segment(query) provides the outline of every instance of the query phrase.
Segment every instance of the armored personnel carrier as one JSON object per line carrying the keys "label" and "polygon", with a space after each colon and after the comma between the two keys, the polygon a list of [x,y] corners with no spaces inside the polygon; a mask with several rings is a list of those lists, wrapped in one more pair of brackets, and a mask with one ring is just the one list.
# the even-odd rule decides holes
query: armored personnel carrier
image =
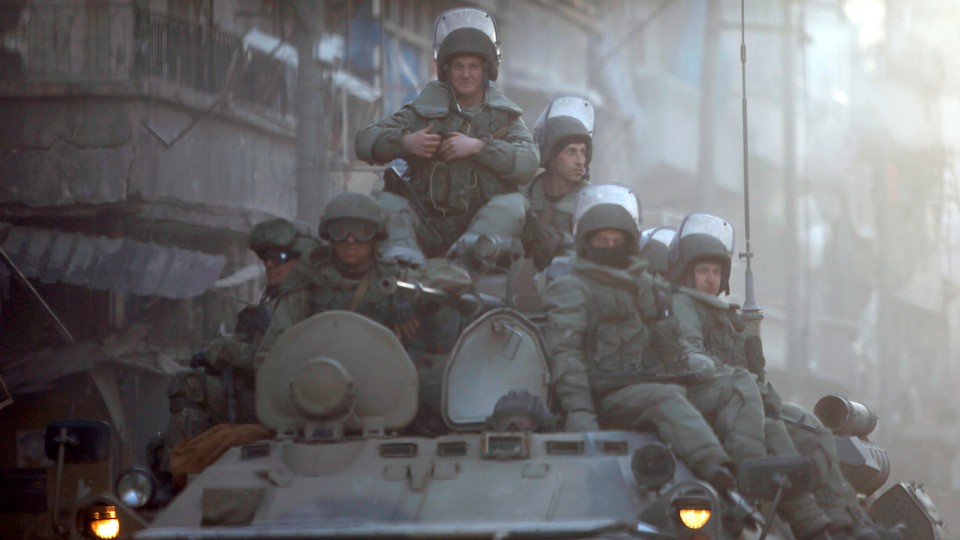
{"label": "armored personnel carrier", "polygon": [[713,489],[693,476],[653,434],[615,431],[581,434],[538,431],[537,417],[503,410],[516,418],[499,418],[509,431],[488,430],[488,420],[501,396],[519,390],[545,403],[549,401],[549,375],[541,337],[534,326],[515,311],[499,308],[480,317],[466,329],[448,360],[444,374],[441,409],[449,433],[431,438],[403,434],[418,410],[418,374],[399,341],[388,329],[351,312],[329,312],[314,316],[284,333],[261,369],[257,385],[257,411],[262,424],[276,434],[272,438],[228,450],[216,463],[195,477],[171,503],[148,522],[124,502],[147,505],[150,483],[127,481],[116,495],[96,495],[77,514],[77,526],[88,531],[103,518],[111,518],[120,537],[153,538],[339,538],[402,537],[451,538],[565,537],[722,538],[721,501]]}
{"label": "armored personnel carrier", "polygon": [[[654,434],[623,431],[557,433],[545,405],[550,403],[550,374],[541,335],[531,320],[513,309],[497,308],[478,316],[464,331],[443,363],[440,402],[435,407],[446,430],[426,435],[410,430],[421,404],[417,392],[423,378],[391,330],[354,313],[333,311],[313,316],[282,334],[259,372],[256,391],[257,416],[270,435],[229,449],[162,508],[155,501],[156,483],[148,472],[139,468],[121,474],[114,494],[92,494],[78,505],[72,525],[73,534],[89,538],[190,539],[211,538],[732,538],[765,536],[769,520],[774,537],[789,538],[776,524],[735,492],[719,495],[711,486],[695,477]],[[866,496],[884,484],[890,469],[885,452],[865,438],[877,421],[865,406],[831,395],[816,407],[826,426],[837,432],[846,474]],[[920,486],[899,484],[873,502],[881,522],[909,523],[909,538],[940,539],[942,524]],[[805,487],[804,464],[773,460],[740,467],[739,491],[752,500],[778,500],[786,491]],[[64,421],[48,429],[48,453],[58,464],[105,459],[105,434],[94,422]]]}

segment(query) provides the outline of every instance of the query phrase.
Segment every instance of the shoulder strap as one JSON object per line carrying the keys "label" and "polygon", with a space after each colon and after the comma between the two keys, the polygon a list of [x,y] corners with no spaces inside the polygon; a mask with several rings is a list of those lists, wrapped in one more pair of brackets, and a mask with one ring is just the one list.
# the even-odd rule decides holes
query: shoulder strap
{"label": "shoulder strap", "polygon": [[369,284],[369,277],[370,273],[368,270],[364,275],[353,294],[350,305],[348,307],[348,311],[356,311],[367,291]]}

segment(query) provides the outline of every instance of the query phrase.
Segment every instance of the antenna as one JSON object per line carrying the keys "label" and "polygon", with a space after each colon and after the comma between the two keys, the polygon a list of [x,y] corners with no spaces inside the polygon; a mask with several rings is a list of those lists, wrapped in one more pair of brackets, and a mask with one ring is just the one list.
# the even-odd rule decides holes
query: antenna
{"label": "antenna", "polygon": [[751,246],[749,184],[748,139],[746,79],[745,11],[744,6],[745,0],[741,0],[741,43],[740,50],[742,85],[742,122],[743,144],[744,196],[745,230],[745,251],[739,254],[740,259],[746,259],[745,282],[745,297],[742,312],[742,318],[747,325],[746,334],[751,335],[759,335],[760,322],[763,318],[763,314],[755,299],[752,266],[751,262],[753,257]]}

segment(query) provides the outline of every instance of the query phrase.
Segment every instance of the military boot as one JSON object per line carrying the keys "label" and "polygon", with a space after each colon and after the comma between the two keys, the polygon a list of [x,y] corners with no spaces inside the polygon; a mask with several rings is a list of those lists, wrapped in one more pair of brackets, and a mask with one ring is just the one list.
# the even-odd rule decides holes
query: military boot
{"label": "military boot", "polygon": [[691,468],[697,477],[705,481],[713,487],[721,495],[735,489],[736,483],[732,470],[732,464],[726,459],[719,459],[712,454],[691,464]]}

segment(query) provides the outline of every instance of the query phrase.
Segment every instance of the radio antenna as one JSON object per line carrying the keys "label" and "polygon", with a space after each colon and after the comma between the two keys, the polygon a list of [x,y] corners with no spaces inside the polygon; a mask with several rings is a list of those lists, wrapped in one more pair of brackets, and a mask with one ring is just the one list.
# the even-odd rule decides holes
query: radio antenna
{"label": "radio antenna", "polygon": [[742,91],[742,123],[743,145],[744,206],[745,220],[745,251],[738,256],[746,261],[745,280],[745,297],[742,312],[742,318],[748,325],[748,332],[759,334],[759,324],[763,318],[763,314],[755,299],[752,265],[753,252],[751,248],[749,180],[747,103],[746,82],[745,8],[744,8],[745,0],[741,0],[741,43],[740,48]]}

